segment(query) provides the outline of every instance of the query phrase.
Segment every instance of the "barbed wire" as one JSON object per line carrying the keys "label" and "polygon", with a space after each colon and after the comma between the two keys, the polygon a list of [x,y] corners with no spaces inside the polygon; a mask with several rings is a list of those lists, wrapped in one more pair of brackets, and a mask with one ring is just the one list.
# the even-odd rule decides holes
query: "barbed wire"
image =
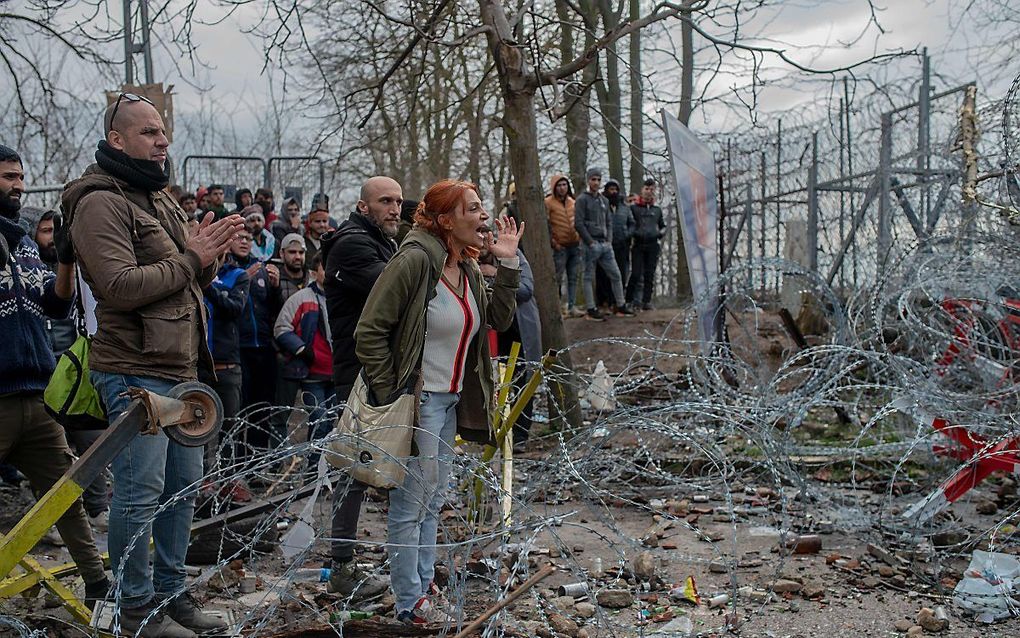
{"label": "barbed wire", "polygon": [[[611,603],[613,596],[649,596],[681,586],[687,574],[698,579],[707,600],[729,599],[721,616],[692,605],[686,612],[706,634],[765,615],[800,535],[837,532],[863,542],[899,546],[910,575],[934,601],[950,601],[960,559],[974,545],[1017,551],[1018,501],[1006,491],[990,516],[972,516],[972,503],[950,507],[922,521],[903,516],[963,464],[992,459],[1001,445],[1020,438],[1016,372],[1020,332],[1014,288],[1020,280],[1020,246],[1010,234],[981,234],[964,229],[906,249],[874,285],[844,299],[815,274],[782,260],[762,260],[752,266],[782,281],[780,295],[746,287],[742,267],[724,274],[727,345],[702,355],[692,313],[680,313],[657,334],[585,340],[569,347],[576,362],[592,351],[622,364],[613,372],[616,409],[595,411],[592,374],[554,372],[555,382],[575,384],[583,399],[583,426],[536,433],[535,450],[514,459],[513,522],[504,527],[499,505],[506,496],[498,460],[485,464],[471,445],[456,457],[440,526],[439,554],[447,570],[445,595],[460,614],[459,625],[442,628],[440,635],[450,634],[549,562],[583,602]],[[304,434],[336,420],[338,405],[315,418],[294,417],[292,408],[266,405],[247,410],[225,429],[216,469],[161,505],[154,516],[193,499],[204,517],[230,511],[233,485],[251,485],[256,497],[284,497],[251,519],[202,532],[198,546],[207,565],[194,571],[185,589],[231,610],[234,635],[278,633],[320,625],[352,633],[351,610],[388,614],[386,603],[363,605],[326,593],[310,574],[328,554],[331,490],[347,489],[338,472],[310,465],[309,458],[329,454],[337,433],[309,441]],[[536,588],[490,620],[483,635],[534,634],[538,625],[551,632],[579,608]],[[985,438],[970,461],[937,455],[944,436],[923,419],[927,413]],[[608,604],[583,610],[592,636],[639,635],[649,617],[615,615]],[[385,537],[358,537],[361,564],[371,573],[386,576]],[[777,315],[791,300],[807,346],[798,346]],[[536,401],[536,431],[560,408],[545,394]],[[484,485],[479,519],[473,518],[469,487],[477,479]],[[995,501],[990,484],[974,487],[978,502]],[[108,612],[117,624],[121,591],[117,586]],[[311,534],[303,539],[293,532],[304,516]],[[318,487],[313,508],[301,486]],[[635,564],[644,553],[652,554],[652,566]],[[290,418],[287,437],[275,425]],[[128,545],[148,542],[139,531]]]}
{"label": "barbed wire", "polygon": [[[455,459],[439,526],[440,579],[459,621],[438,631],[450,636],[546,564],[556,565],[561,597],[547,587],[535,588],[492,617],[482,630],[484,636],[564,633],[564,623],[582,623],[589,637],[644,635],[654,614],[688,620],[656,635],[712,634],[766,617],[803,536],[839,534],[861,544],[894,548],[874,561],[897,566],[885,587],[907,588],[947,606],[973,548],[1016,553],[1020,548],[1020,507],[1014,479],[993,476],[956,503],[928,511],[923,508],[960,467],[978,468],[1020,445],[1017,373],[1020,367],[1020,247],[1016,228],[997,216],[974,221],[961,213],[931,237],[902,242],[873,269],[873,283],[853,288],[829,286],[821,276],[783,259],[745,260],[721,275],[725,342],[704,355],[694,315],[689,309],[644,335],[586,339],[568,347],[580,371],[552,370],[547,380],[574,386],[582,398],[583,424],[573,428],[549,417],[570,411],[545,390],[536,398],[531,450],[515,458],[512,495],[504,488],[500,458],[484,463],[476,446],[464,445]],[[316,627],[359,636],[358,612],[391,616],[392,599],[361,602],[325,593],[317,575],[331,543],[332,492],[346,493],[348,483],[322,460],[339,434],[309,440],[309,433],[331,430],[341,406],[258,406],[247,409],[224,428],[214,469],[160,505],[152,519],[184,503],[195,503],[200,519],[225,515],[238,506],[236,486],[251,488],[255,501],[274,499],[256,515],[198,531],[189,550],[190,577],[183,590],[227,610],[233,635],[291,635]],[[51,611],[25,611],[20,601],[0,602],[0,625],[22,636],[37,636]],[[359,534],[359,565],[369,573],[387,576],[386,538]],[[609,398],[585,360],[608,359],[614,364]],[[832,564],[850,579],[865,574],[854,558],[837,551]],[[118,581],[102,615],[118,629],[122,592]],[[685,606],[685,577],[695,577],[708,604]],[[1009,163],[1012,124],[1003,116],[1003,155]],[[956,432],[975,443],[968,453],[948,439]],[[1017,82],[998,108],[1015,111]],[[366,509],[379,515],[385,495],[376,492]],[[504,524],[501,502],[512,502],[512,520]],[[149,542],[143,525],[128,546]],[[68,636],[95,632],[64,623]],[[480,503],[471,498],[476,480],[483,486]],[[165,609],[170,598],[162,600],[150,617]],[[538,364],[520,365],[527,376]]]}

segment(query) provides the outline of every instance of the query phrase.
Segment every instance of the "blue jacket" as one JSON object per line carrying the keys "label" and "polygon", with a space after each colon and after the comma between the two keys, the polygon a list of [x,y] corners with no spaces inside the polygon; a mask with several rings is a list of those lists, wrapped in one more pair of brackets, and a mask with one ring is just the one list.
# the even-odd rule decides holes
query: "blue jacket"
{"label": "blue jacket", "polygon": [[515,314],[521,339],[523,357],[527,361],[537,362],[541,360],[543,354],[541,325],[538,307],[533,295],[535,282],[532,268],[521,250],[517,250],[521,268],[521,281],[516,293],[517,308]]}
{"label": "blue jacket", "polygon": [[211,283],[204,291],[204,302],[208,312],[207,340],[214,362],[240,364],[239,324],[248,297],[249,285],[249,278],[245,270],[230,263],[224,263]]}
{"label": "blue jacket", "polygon": [[[280,309],[279,296],[271,287],[265,265],[262,265],[256,273],[250,277],[248,294],[239,323],[239,343],[241,348],[272,348],[274,340],[273,333],[275,318]],[[253,264],[259,261],[252,255],[245,259],[230,255],[227,262],[245,270]]]}
{"label": "blue jacket", "polygon": [[50,347],[45,318],[62,319],[67,317],[73,301],[60,299],[55,292],[55,275],[40,259],[37,246],[16,221],[0,217],[0,233],[4,236],[10,253],[5,263],[0,264],[0,332],[4,339],[4,354],[0,358],[0,395],[16,393],[36,393],[44,390],[55,367],[55,357]]}
{"label": "blue jacket", "polygon": [[622,197],[615,206],[610,204],[613,226],[613,231],[612,235],[614,243],[629,243],[634,233],[636,224],[631,207],[624,202]]}

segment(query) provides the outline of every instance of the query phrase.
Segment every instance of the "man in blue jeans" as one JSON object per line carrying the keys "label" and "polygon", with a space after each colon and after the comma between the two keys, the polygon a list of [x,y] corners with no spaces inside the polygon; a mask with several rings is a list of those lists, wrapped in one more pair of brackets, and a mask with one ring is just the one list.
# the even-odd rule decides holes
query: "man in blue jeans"
{"label": "man in blue jeans", "polygon": [[634,312],[625,303],[622,277],[616,261],[613,249],[613,228],[609,200],[599,191],[602,178],[601,169],[591,168],[586,173],[588,189],[578,197],[575,203],[575,226],[584,247],[585,269],[583,283],[588,310],[585,318],[594,321],[604,321],[604,317],[597,307],[594,286],[596,265],[600,265],[609,276],[616,305],[615,312],[616,316],[634,316]]}
{"label": "man in blue jeans", "polygon": [[[92,381],[105,402],[112,422],[130,405],[123,393],[131,386],[166,395],[176,384],[197,379],[199,367],[212,374],[213,362],[208,350],[202,288],[212,281],[220,261],[244,223],[238,214],[215,221],[210,213],[190,232],[187,216],[166,189],[169,180],[165,168],[168,142],[161,115],[146,98],[125,92],[107,109],[104,120],[106,139],[99,143],[95,164],[66,186],[61,200],[83,277],[96,297],[98,326],[90,353]],[[114,459],[109,532],[110,565],[118,579],[119,627],[127,635],[191,638],[201,633],[226,629],[222,621],[204,613],[185,589],[185,562],[196,495],[202,474],[202,447],[182,447],[160,432],[153,435],[139,433]],[[155,548],[150,569],[149,535]]]}

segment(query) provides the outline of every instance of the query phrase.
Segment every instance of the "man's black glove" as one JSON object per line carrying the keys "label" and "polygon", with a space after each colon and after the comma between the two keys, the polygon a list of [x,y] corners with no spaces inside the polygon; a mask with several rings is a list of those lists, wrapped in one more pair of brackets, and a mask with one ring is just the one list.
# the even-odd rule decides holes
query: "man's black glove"
{"label": "man's black glove", "polygon": [[75,264],[75,254],[72,240],[70,234],[70,229],[68,224],[61,224],[54,230],[54,244],[56,251],[58,262],[62,264]]}
{"label": "man's black glove", "polygon": [[313,347],[309,345],[310,346],[305,346],[302,350],[297,353],[296,356],[306,363],[307,366],[310,367],[314,364],[316,358],[315,353]]}

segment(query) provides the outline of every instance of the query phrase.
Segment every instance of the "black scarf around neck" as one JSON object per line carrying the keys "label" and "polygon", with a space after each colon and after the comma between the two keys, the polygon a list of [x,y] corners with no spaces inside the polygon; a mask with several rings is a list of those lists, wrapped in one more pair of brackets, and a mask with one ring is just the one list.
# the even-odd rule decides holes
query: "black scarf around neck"
{"label": "black scarf around neck", "polygon": [[169,179],[164,169],[156,161],[133,159],[122,151],[115,149],[104,140],[99,142],[95,157],[97,162],[100,167],[134,187],[150,192],[154,192],[166,188],[169,183]]}
{"label": "black scarf around neck", "polygon": [[[14,217],[0,216],[0,232],[7,241],[9,249],[13,252],[20,242],[22,238],[27,234],[24,228],[18,222],[19,216],[16,212]],[[0,267],[4,267],[1,262]]]}

